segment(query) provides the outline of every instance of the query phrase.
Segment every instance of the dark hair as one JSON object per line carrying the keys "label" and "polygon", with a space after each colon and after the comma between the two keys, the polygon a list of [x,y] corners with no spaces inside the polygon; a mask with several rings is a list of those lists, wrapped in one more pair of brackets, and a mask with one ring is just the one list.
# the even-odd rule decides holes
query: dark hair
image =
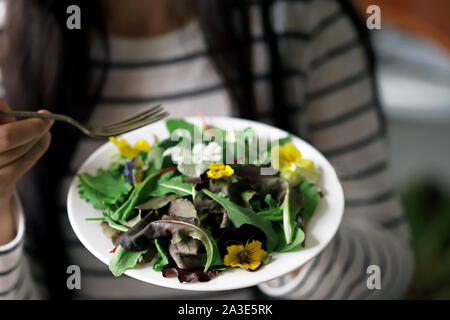
{"label": "dark hair", "polygon": [[[53,112],[65,113],[74,117],[81,121],[87,121],[100,95],[108,69],[109,50],[105,25],[99,2],[92,0],[8,0],[7,5],[7,19],[2,40],[1,65],[7,102],[16,109],[37,108],[47,108]],[[41,252],[35,257],[43,263],[46,274],[45,281],[48,285],[52,297],[63,297],[66,292],[63,288],[66,264],[62,239],[55,214],[58,210],[57,204],[48,199],[56,199],[60,183],[58,174],[65,171],[72,155],[74,146],[80,134],[68,126],[56,124],[54,128],[52,145],[45,156],[29,174],[21,192],[26,194],[24,201],[32,244]],[[249,8],[245,1],[227,0],[196,0],[195,10],[204,34],[210,56],[223,80],[234,103],[235,113],[244,118],[255,119],[255,101],[253,93],[253,81],[249,13]],[[89,34],[94,29],[98,32],[103,40],[104,62],[102,76],[96,79],[92,76],[89,59]],[[66,29],[67,9],[72,3],[81,7],[83,28],[75,31]],[[266,22],[264,26],[268,39],[276,49],[276,42],[268,20],[268,7],[272,1],[262,1]],[[282,99],[278,79],[280,73],[273,69],[274,99]],[[283,104],[279,100],[276,104],[279,111]],[[272,116],[277,117],[284,113],[274,112]],[[276,58],[274,65],[279,66]],[[37,224],[40,228],[31,228]]]}
{"label": "dark hair", "polygon": [[[99,0],[7,0],[7,19],[2,38],[0,67],[2,71],[7,102],[16,109],[25,108],[45,108],[70,115],[83,122],[87,121],[101,93],[108,70],[109,51],[106,29]],[[67,125],[54,124],[52,145],[44,157],[28,175],[21,189],[22,198],[27,216],[28,231],[31,241],[31,252],[39,252],[36,257],[44,267],[46,283],[52,298],[65,298],[69,293],[65,286],[67,262],[58,221],[55,217],[59,209],[55,201],[48,199],[57,199],[60,183],[60,175],[66,171],[80,133]],[[210,56],[223,80],[234,103],[235,113],[241,117],[251,119],[256,117],[252,63],[249,5],[245,0],[195,0],[196,14],[202,28]],[[271,115],[276,125],[290,132],[285,110],[286,106],[282,87],[283,77],[277,39],[270,22],[269,11],[274,0],[259,0],[265,40],[268,44],[272,103]],[[89,54],[90,33],[94,29],[102,36],[104,59],[102,76],[94,78],[91,73]],[[74,4],[80,6],[82,14],[82,29],[74,31],[66,29],[67,7]]]}

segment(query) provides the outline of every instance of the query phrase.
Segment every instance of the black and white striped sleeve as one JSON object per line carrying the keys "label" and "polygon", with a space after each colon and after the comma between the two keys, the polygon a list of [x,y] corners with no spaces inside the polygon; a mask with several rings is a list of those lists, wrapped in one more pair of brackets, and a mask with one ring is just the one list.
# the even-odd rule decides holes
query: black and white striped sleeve
{"label": "black and white striped sleeve", "polygon": [[25,220],[21,204],[17,195],[14,195],[13,208],[15,214],[16,226],[16,237],[10,242],[4,245],[0,246],[0,300],[33,299],[39,298],[39,293],[35,290],[27,258],[23,250],[25,234]]}
{"label": "black and white striped sleeve", "polygon": [[[330,25],[320,31],[310,43],[312,58],[309,64],[306,88],[304,116],[307,120],[309,139],[329,160],[335,168],[344,188],[346,207],[342,225],[331,244],[317,257],[308,263],[296,275],[289,275],[260,286],[261,290],[270,296],[297,299],[400,299],[407,288],[413,269],[413,261],[409,243],[409,232],[399,200],[394,191],[389,172],[385,128],[374,89],[374,80],[366,52],[351,20],[342,10]],[[372,265],[380,267],[381,289],[370,290],[367,285],[368,269]],[[324,3],[335,1],[316,1]]]}

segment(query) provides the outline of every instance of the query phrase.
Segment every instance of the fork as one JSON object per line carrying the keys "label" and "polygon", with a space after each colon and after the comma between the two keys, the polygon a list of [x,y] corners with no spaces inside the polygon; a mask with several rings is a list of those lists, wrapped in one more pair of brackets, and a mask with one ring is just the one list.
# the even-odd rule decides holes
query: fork
{"label": "fork", "polygon": [[74,126],[90,137],[97,138],[102,138],[120,135],[139,128],[167,117],[168,113],[164,111],[160,104],[132,117],[122,121],[115,122],[101,126],[96,126],[84,125],[69,116],[60,114],[51,114],[21,111],[0,111],[0,117],[14,117],[33,118],[52,119],[68,123]]}

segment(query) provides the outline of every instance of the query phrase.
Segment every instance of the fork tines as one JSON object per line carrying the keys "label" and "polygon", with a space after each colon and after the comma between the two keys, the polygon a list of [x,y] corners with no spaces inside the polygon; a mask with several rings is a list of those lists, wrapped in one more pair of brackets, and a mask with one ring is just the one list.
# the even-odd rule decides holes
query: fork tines
{"label": "fork tines", "polygon": [[112,123],[96,128],[97,134],[107,136],[113,136],[125,133],[134,130],[151,123],[159,120],[167,116],[169,114],[164,111],[161,105],[157,106],[136,115],[132,117],[122,121]]}

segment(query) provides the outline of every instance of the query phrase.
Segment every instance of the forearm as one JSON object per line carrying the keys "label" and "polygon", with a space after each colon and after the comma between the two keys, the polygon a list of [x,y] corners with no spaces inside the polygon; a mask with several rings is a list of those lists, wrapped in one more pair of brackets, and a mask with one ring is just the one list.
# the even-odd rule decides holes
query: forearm
{"label": "forearm", "polygon": [[[37,297],[27,259],[23,250],[23,246],[25,234],[25,224],[23,212],[18,196],[14,196],[9,204],[9,217],[5,214],[1,219],[0,226],[3,230],[2,224],[7,221],[12,221],[12,225],[7,229],[7,233],[10,233],[10,240],[0,246],[0,300],[7,299],[28,299]],[[2,233],[2,238],[7,239],[6,236]]]}
{"label": "forearm", "polygon": [[4,200],[0,200],[0,246],[8,243],[13,240],[16,234],[14,218],[12,206],[12,197]]}

